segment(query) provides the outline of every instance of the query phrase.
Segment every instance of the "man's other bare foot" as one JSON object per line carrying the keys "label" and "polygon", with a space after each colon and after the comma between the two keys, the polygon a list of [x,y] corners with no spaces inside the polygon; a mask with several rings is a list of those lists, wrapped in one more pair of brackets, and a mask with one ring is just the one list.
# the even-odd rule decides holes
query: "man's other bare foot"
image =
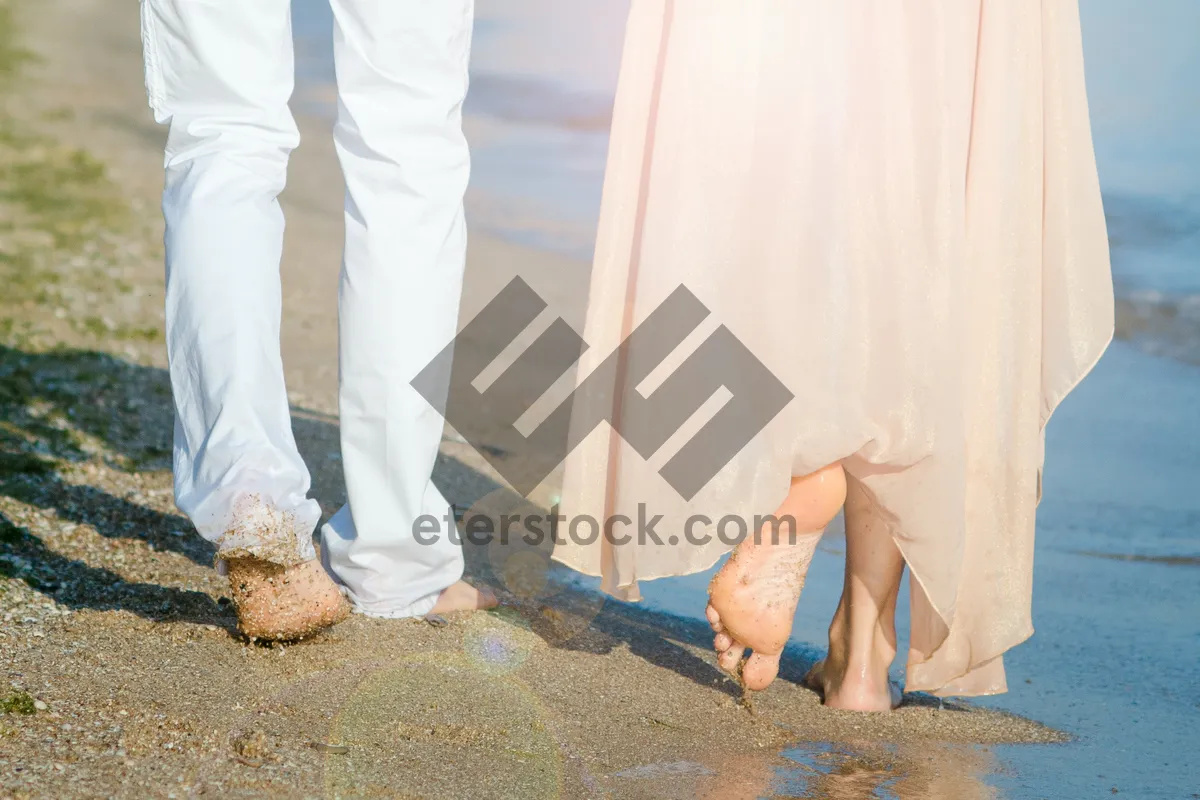
{"label": "man's other bare foot", "polygon": [[253,640],[286,641],[302,639],[345,619],[351,611],[347,600],[317,560],[311,560],[288,568],[255,558],[235,558],[227,561],[229,582],[240,630]]}
{"label": "man's other bare foot", "polygon": [[498,606],[498,601],[494,593],[487,587],[480,589],[460,580],[443,591],[430,613],[435,614],[440,614],[463,611],[487,610]]}

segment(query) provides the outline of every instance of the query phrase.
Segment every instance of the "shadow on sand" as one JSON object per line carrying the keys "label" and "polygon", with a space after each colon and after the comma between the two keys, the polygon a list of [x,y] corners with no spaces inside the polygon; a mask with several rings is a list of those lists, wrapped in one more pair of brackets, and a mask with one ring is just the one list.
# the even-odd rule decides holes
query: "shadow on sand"
{"label": "shadow on sand", "polygon": [[[65,349],[35,353],[0,346],[0,494],[57,521],[56,529],[85,524],[108,540],[138,540],[152,551],[178,554],[203,567],[212,564],[214,551],[181,515],[155,510],[136,487],[118,496],[94,484],[140,485],[138,477],[157,476],[156,485],[168,486],[173,413],[167,372],[97,352]],[[600,656],[624,646],[646,661],[738,698],[742,690],[713,665],[687,648],[710,648],[712,634],[702,621],[681,618],[616,601],[574,585],[565,571],[551,565],[551,541],[531,548],[517,539],[503,548],[464,541],[468,578],[491,585],[504,597],[515,620],[553,646]],[[18,579],[71,609],[125,610],[152,621],[186,621],[232,628],[233,616],[226,598],[160,584],[130,581],[109,569],[66,556],[47,544],[50,527],[0,513],[0,575]],[[313,476],[313,492],[328,514],[345,502],[336,419],[304,409],[293,409],[293,425],[299,446]],[[482,498],[507,497],[509,505],[527,502],[488,477],[443,454],[436,467],[434,480],[457,508],[473,508]],[[821,654],[816,648],[792,648],[785,659],[782,679],[799,683]],[[125,480],[92,479],[103,472]]]}

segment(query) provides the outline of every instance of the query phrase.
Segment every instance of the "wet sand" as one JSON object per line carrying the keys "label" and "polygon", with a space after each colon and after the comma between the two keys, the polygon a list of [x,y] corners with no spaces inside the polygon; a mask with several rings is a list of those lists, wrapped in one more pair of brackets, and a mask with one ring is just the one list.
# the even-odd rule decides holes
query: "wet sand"
{"label": "wet sand", "polygon": [[[1016,669],[1060,675],[1045,694],[1024,691],[1016,704],[1026,715],[917,697],[893,716],[871,717],[826,711],[797,681],[818,654],[798,644],[781,681],[746,706],[738,688],[717,672],[704,623],[656,609],[629,607],[552,583],[513,581],[486,551],[469,551],[470,574],[509,589],[507,609],[487,615],[451,618],[447,626],[356,618],[308,642],[288,647],[256,647],[237,638],[224,584],[209,567],[211,552],[172,507],[167,460],[170,413],[161,343],[63,333],[54,341],[66,350],[12,341],[0,353],[3,380],[28,373],[42,400],[88,435],[50,474],[17,478],[0,489],[5,528],[0,606],[5,698],[29,698],[45,708],[0,715],[0,795],[18,797],[154,796],[403,797],[866,797],[989,797],[1004,763],[1071,762],[1069,736],[1030,719],[1043,714],[1070,721],[1072,708],[1098,703],[1111,672],[1092,673],[1086,694],[1071,691],[1070,638],[1059,638],[1060,660]],[[40,55],[15,111],[102,160],[136,218],[127,234],[148,252],[127,262],[126,278],[140,302],[119,312],[147,326],[161,325],[161,253],[156,253],[163,131],[153,124],[144,99],[136,12],[113,0],[44,0],[23,6],[24,43]],[[341,196],[327,119],[300,117],[304,143],[294,156],[284,202],[289,222],[284,269],[284,350],[300,445],[314,474],[314,490],[328,513],[342,501],[335,418],[337,266],[340,254]],[[572,324],[580,321],[587,265],[476,233],[471,243],[466,319],[519,271]],[[499,488],[485,460],[464,445],[447,442],[437,479],[450,499],[466,508]],[[815,611],[798,625],[797,640],[820,643]],[[1087,569],[1066,596],[1086,604]],[[99,407],[116,429],[82,423]],[[1064,636],[1086,635],[1065,607]],[[117,300],[99,294],[92,304],[117,316]],[[1114,571],[1132,565],[1079,556]],[[14,417],[31,438],[43,429]],[[1136,586],[1110,597],[1136,598]],[[73,114],[41,114],[68,106]]]}

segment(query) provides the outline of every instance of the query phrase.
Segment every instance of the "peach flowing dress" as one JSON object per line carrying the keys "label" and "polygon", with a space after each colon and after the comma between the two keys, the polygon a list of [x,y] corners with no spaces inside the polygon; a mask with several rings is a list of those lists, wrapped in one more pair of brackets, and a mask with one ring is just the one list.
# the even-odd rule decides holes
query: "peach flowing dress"
{"label": "peach flowing dress", "polygon": [[[658,471],[714,410],[706,406],[654,456],[642,458],[605,422],[568,457],[560,509],[566,519],[636,517],[639,505],[664,519],[655,530],[663,540],[692,516],[769,515],[786,496],[791,478],[841,461],[899,547],[912,574],[912,646],[905,688],[947,695],[993,694],[1006,690],[1002,653],[1030,637],[1035,511],[1040,500],[1045,426],[1055,408],[1091,369],[1112,339],[1114,309],[1106,229],[1090,128],[1077,0],[633,0],[620,76],[580,371],[587,374],[679,286],[685,286],[711,311],[709,329],[725,325],[795,395],[789,404],[700,491],[685,501]],[[553,558],[601,580],[605,591],[624,600],[639,599],[638,581],[708,570],[731,548],[718,536],[698,546],[679,536],[667,542],[564,541]],[[687,342],[659,370],[667,375],[689,356]],[[651,396],[653,375],[635,390]]]}

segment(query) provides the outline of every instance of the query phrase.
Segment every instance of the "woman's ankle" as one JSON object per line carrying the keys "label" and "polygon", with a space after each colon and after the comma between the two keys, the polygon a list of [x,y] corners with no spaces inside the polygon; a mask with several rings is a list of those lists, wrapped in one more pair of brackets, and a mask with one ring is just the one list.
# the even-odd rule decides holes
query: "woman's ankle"
{"label": "woman's ankle", "polygon": [[829,654],[827,661],[829,673],[841,683],[850,681],[868,683],[877,688],[886,684],[889,669],[897,653],[894,617],[891,609],[884,609],[884,613],[874,613],[872,609],[857,609],[847,606],[844,600],[839,605],[829,629]]}

